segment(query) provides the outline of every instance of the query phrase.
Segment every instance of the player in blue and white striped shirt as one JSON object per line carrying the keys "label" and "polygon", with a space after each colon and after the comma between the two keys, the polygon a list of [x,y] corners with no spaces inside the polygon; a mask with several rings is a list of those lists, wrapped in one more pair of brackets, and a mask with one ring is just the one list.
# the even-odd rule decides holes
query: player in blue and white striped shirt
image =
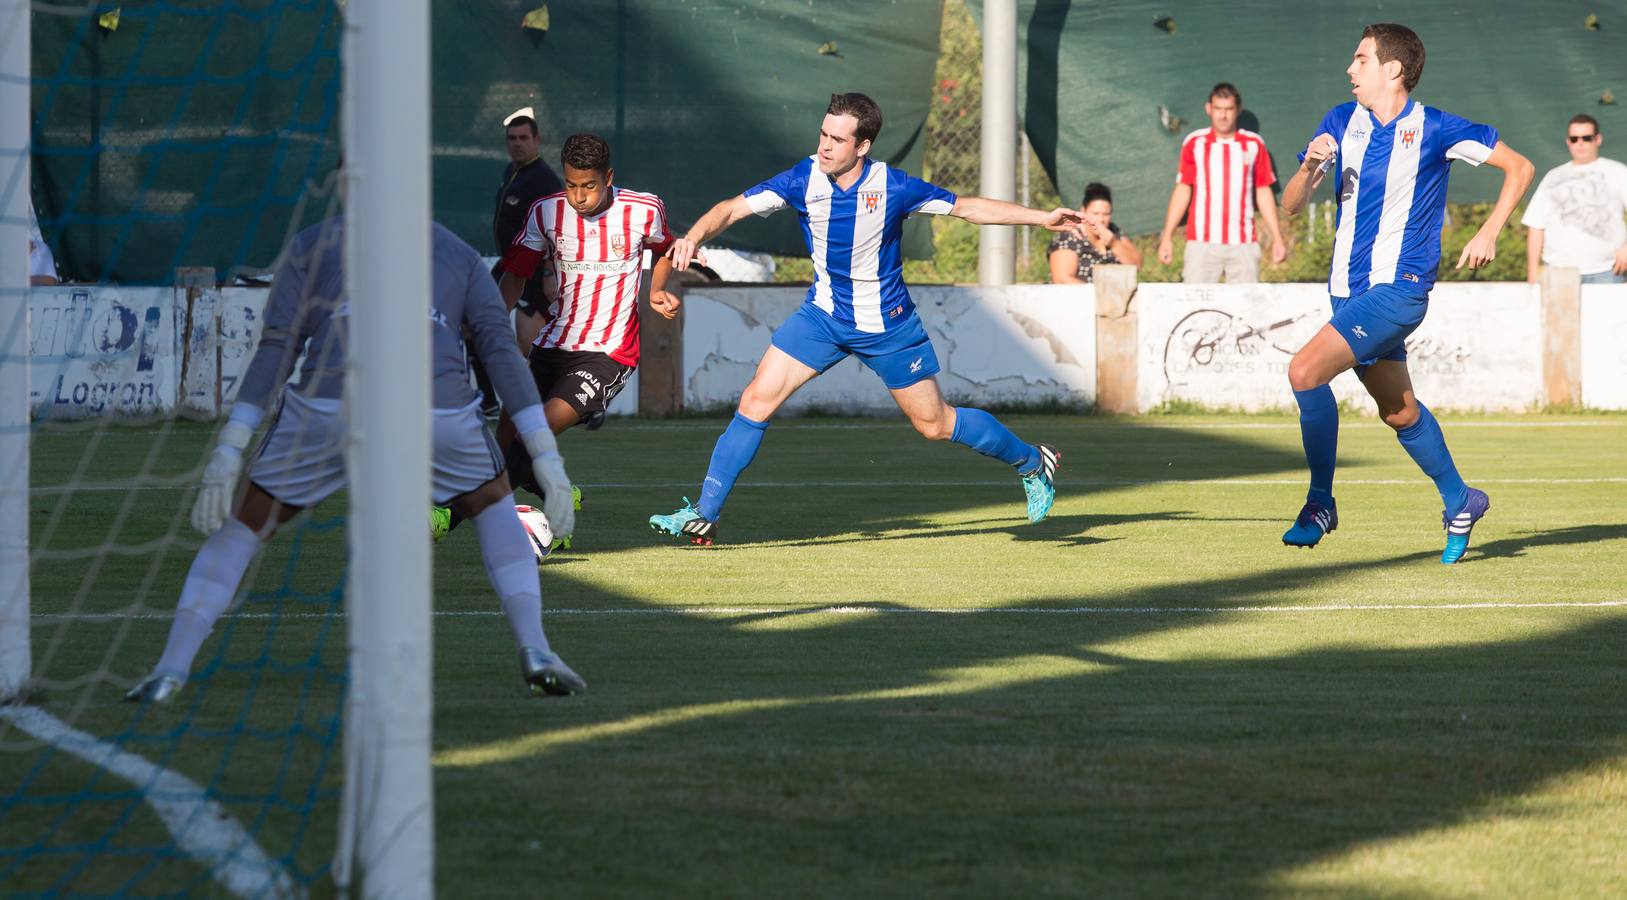
{"label": "player in blue and white striped shirt", "polygon": [[1414,396],[1403,342],[1422,322],[1440,261],[1442,224],[1451,162],[1491,165],[1505,173],[1502,189],[1492,213],[1460,255],[1456,268],[1478,268],[1494,259],[1497,236],[1528,188],[1535,170],[1530,162],[1498,139],[1497,130],[1418,103],[1409,96],[1424,68],[1424,46],[1414,31],[1393,23],[1368,25],[1347,69],[1356,99],[1327,113],[1281,196],[1284,213],[1297,215],[1329,170],[1337,170],[1338,217],[1329,285],[1333,317],[1292,359],[1288,376],[1301,412],[1302,439],[1311,475],[1306,504],[1282,541],[1289,546],[1313,547],[1339,523],[1332,492],[1339,415],[1329,381],[1353,367],[1406,451],[1438,487],[1447,539],[1441,562],[1453,564],[1466,552],[1472,527],[1490,508],[1488,495],[1466,485],[1456,469],[1437,420]]}
{"label": "player in blue and white striped shirt", "polygon": [[984,410],[948,406],[933,377],[939,370],[938,360],[903,282],[902,233],[904,219],[913,214],[954,215],[978,224],[1038,225],[1060,233],[1081,221],[1077,211],[1061,208],[1046,213],[1003,201],[954,194],[868,157],[883,120],[878,105],[861,93],[834,94],[822,124],[817,153],[764,182],[711,208],[670,251],[674,269],[683,270],[697,257],[697,246],[754,213],[763,217],[785,207],[796,210],[816,273],[806,301],[776,332],[730,424],[716,445],[698,503],[650,519],[651,527],[707,545],[715,541],[719,516],[730,489],[757,452],[770,418],[799,387],[851,354],[880,376],[901,409],[925,438],[955,441],[1013,466],[1023,478],[1029,520],[1038,522],[1048,514],[1055,499],[1054,476],[1060,456],[1050,445],[1025,443]]}

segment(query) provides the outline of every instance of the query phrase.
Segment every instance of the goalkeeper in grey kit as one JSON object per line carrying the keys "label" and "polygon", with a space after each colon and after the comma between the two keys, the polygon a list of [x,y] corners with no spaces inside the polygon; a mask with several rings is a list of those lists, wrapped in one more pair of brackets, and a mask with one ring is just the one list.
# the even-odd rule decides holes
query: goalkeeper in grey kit
{"label": "goalkeeper in grey kit", "polygon": [[[348,315],[343,266],[344,219],[338,216],[306,229],[294,237],[277,269],[264,312],[264,330],[233,407],[204,472],[203,483],[192,512],[192,525],[208,536],[186,576],[164,652],[151,674],[126,695],[131,702],[163,702],[183,687],[200,647],[230,604],[251,560],[281,524],[345,486],[346,421],[343,392]],[[545,492],[543,510],[556,534],[569,535],[574,527],[571,486],[535,385],[518,350],[503,300],[477,252],[442,226],[432,226],[432,305],[429,314],[433,379],[433,500],[452,505],[475,524],[485,566],[519,646],[522,676],[534,692],[559,695],[585,692],[585,682],[552,651],[542,629],[539,575],[530,540],[518,517],[503,458],[479,414],[480,398],[468,383],[462,328],[467,325],[476,356],[483,362],[531,455],[534,476]],[[240,481],[244,448],[280,389],[280,406]],[[286,384],[302,351],[305,357],[298,385]]]}

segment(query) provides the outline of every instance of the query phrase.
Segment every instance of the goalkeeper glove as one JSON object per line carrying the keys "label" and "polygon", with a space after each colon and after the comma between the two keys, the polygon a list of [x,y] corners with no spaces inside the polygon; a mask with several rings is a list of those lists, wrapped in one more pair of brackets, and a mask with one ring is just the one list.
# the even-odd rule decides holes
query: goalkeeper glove
{"label": "goalkeeper glove", "polygon": [[522,438],[532,461],[533,472],[538,484],[543,490],[543,511],[556,538],[569,537],[574,530],[575,518],[571,484],[552,432],[545,428],[524,434]]}
{"label": "goalkeeper glove", "polygon": [[218,444],[214,449],[205,468],[201,487],[191,513],[191,523],[202,535],[211,535],[223,525],[230,514],[242,465],[242,453],[253,433],[253,428],[237,421],[229,421],[221,430]]}

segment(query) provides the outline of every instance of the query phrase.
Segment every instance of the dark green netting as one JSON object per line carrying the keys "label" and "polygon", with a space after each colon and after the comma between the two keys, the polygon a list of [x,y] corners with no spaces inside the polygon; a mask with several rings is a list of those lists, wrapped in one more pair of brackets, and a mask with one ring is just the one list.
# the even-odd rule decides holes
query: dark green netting
{"label": "dark green netting", "polygon": [[[880,102],[888,120],[873,155],[918,173],[938,40],[941,0],[790,2],[779,0],[576,0],[552,3],[547,32],[520,28],[524,14],[544,5],[536,0],[438,0],[433,4],[435,216],[489,253],[491,204],[503,167],[502,118],[522,105],[538,109],[548,159],[570,131],[598,131],[612,142],[619,182],[663,195],[675,225],[685,227],[714,203],[774,174],[813,150],[824,106],[833,91],[864,90]],[[35,193],[46,235],[66,276],[86,280],[165,284],[179,265],[213,266],[222,271],[269,266],[291,226],[309,218],[299,206],[304,186],[328,173],[336,158],[340,80],[337,7],[332,0],[222,4],[197,1],[121,3],[117,30],[98,28],[95,9],[71,15],[42,10],[34,16]],[[790,254],[804,252],[793,216],[738,225],[728,236],[732,246]],[[930,253],[930,233],[918,223],[911,234],[911,250]]]}
{"label": "dark green netting", "polygon": [[125,3],[114,30],[100,27],[95,10],[69,15],[43,10],[33,16],[34,195],[44,231],[65,277],[77,280],[167,284],[177,266],[215,266],[219,271],[267,266],[275,258],[309,181],[332,170],[340,88],[337,12],[332,0],[262,3]]}

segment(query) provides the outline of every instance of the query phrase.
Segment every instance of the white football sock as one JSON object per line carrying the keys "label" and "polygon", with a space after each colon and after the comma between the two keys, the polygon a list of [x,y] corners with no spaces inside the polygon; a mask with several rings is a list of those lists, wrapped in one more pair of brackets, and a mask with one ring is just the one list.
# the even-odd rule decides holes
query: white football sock
{"label": "white football sock", "polygon": [[214,624],[227,609],[249,564],[262,546],[262,540],[251,530],[234,516],[207,539],[196,556],[185,581],[163,655],[155,668],[155,672],[185,679],[202,644],[212,631]]}
{"label": "white football sock", "polygon": [[487,572],[515,638],[517,647],[534,647],[545,652],[550,650],[541,622],[542,601],[536,559],[530,540],[515,511],[514,499],[511,493],[485,509],[473,519]]}

